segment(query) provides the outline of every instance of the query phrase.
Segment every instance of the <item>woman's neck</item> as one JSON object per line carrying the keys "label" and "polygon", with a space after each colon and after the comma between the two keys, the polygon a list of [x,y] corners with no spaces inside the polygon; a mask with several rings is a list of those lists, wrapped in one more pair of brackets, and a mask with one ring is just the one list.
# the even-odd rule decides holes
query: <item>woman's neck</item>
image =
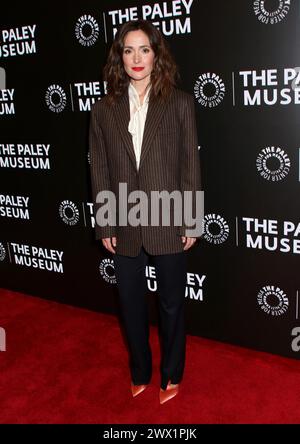
{"label": "woman's neck", "polygon": [[147,78],[147,81],[143,82],[144,81],[137,81],[131,80],[131,84],[132,84],[139,95],[140,97],[145,95],[147,91],[147,90],[150,86],[150,82],[151,83]]}

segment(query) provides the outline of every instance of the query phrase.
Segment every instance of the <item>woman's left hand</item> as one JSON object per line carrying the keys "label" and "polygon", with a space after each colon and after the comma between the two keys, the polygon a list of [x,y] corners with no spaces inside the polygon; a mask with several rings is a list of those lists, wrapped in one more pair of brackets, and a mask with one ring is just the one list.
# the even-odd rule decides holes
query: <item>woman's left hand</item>
{"label": "woman's left hand", "polygon": [[187,250],[193,246],[196,241],[196,238],[192,237],[181,236],[183,244],[184,243],[185,243],[184,250]]}

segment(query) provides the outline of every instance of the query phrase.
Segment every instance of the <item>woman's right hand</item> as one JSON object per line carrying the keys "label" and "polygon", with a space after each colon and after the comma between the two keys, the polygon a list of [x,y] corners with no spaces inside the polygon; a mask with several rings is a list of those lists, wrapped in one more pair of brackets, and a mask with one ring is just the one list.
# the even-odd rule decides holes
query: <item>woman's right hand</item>
{"label": "woman's right hand", "polygon": [[113,237],[109,238],[104,238],[102,239],[102,243],[107,250],[114,254],[115,254],[115,251],[113,247],[116,247],[117,244],[116,237]]}

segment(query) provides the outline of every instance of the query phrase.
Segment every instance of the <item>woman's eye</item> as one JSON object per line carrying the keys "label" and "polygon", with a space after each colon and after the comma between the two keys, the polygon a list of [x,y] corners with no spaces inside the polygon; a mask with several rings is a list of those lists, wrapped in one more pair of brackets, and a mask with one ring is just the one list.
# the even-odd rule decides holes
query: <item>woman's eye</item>
{"label": "woman's eye", "polygon": [[131,50],[127,49],[125,50],[124,51],[125,55],[126,54],[130,53],[130,51]]}
{"label": "woman's eye", "polygon": [[149,51],[149,49],[148,48],[144,48],[143,52],[148,53]]}

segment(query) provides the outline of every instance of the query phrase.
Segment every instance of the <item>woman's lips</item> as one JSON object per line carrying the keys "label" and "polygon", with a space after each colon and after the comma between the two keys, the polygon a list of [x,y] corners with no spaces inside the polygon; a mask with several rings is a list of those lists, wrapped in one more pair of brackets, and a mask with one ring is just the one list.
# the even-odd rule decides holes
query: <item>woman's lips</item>
{"label": "woman's lips", "polygon": [[140,71],[144,69],[144,67],[133,67],[132,69],[135,71]]}

